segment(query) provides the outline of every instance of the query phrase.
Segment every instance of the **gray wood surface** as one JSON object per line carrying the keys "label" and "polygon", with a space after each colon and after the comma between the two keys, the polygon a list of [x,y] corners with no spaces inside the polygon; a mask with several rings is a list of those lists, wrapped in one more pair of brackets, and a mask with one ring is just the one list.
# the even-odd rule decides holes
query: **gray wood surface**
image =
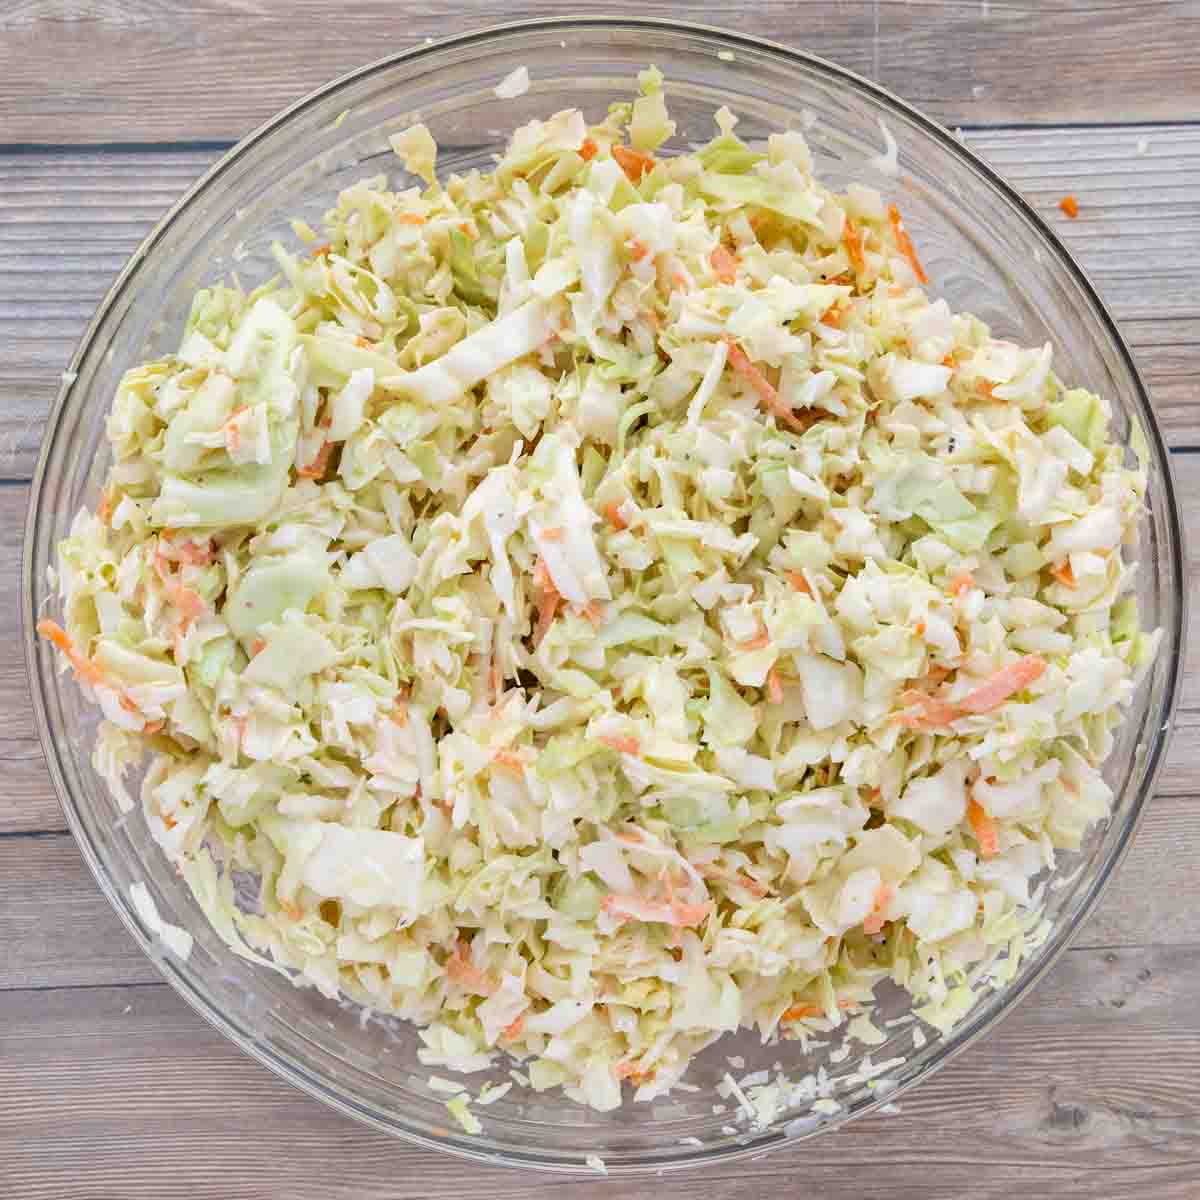
{"label": "gray wood surface", "polygon": [[[405,1146],[334,1115],[245,1058],[186,1008],[138,951],[88,875],[52,794],[30,713],[18,617],[19,578],[12,566],[0,580],[0,1067],[0,1200],[334,1200],[580,1197],[751,1200],[770,1195],[857,1200],[995,1200],[1055,1198],[1193,1200],[1200,1196],[1200,608],[1194,604],[1183,697],[1171,752],[1134,848],[1093,918],[1029,1000],[994,1033],[900,1101],[900,1110],[751,1163],[664,1179],[570,1183],[472,1167]],[[87,0],[0,0],[0,557],[14,565],[38,441],[63,368],[93,308],[140,237],[223,146],[308,89],[387,51],[498,20],[560,12],[550,0],[503,10],[472,0],[454,6],[369,0],[329,7],[310,0]],[[827,55],[884,83],[948,123],[967,125],[966,137],[1043,211],[1097,283],[1133,346],[1169,442],[1186,522],[1200,518],[1200,30],[1200,4],[1143,2],[821,3],[811,0],[766,0],[709,12],[708,20]],[[660,0],[636,10],[647,15],[703,17],[702,10]],[[1069,222],[1055,206],[1068,191],[1080,198],[1080,219]],[[1200,544],[1194,536],[1188,591],[1200,576]]]}
{"label": "gray wood surface", "polygon": [[[437,37],[511,20],[569,15],[573,10],[551,0],[497,6],[485,0],[461,0],[451,8],[428,2],[401,4],[378,0],[332,6],[313,0],[209,0],[205,4],[143,0],[21,0],[0,7],[0,79],[5,80],[6,141],[86,143],[236,138],[326,80],[375,59]],[[1154,0],[1016,0],[986,2],[768,0],[720,6],[624,1],[583,10],[704,21],[820,54],[877,80],[938,117],[956,123],[1191,119],[1200,82],[1200,8]]]}

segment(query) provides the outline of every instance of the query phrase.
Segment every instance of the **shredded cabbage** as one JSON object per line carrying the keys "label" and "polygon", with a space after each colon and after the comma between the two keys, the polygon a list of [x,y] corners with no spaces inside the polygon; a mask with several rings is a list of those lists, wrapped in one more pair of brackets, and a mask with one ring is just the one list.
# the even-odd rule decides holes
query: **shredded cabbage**
{"label": "shredded cabbage", "polygon": [[[924,271],[894,206],[859,184],[838,195],[819,183],[799,132],[748,148],[723,110],[716,138],[691,154],[659,155],[674,131],[660,74],[648,70],[639,97],[590,129],[574,110],[519,128],[493,173],[435,179],[437,146],[423,125],[392,136],[395,152],[429,186],[392,192],[382,176],[347,187],[325,219],[325,242],[303,253],[276,247],[280,278],[250,293],[219,285],[197,294],[179,352],[126,372],[107,419],[114,463],[98,509],[81,512],[57,553],[64,622],[41,624],[104,714],[94,760],[126,809],[128,769],[149,758],[140,800],[150,828],[222,938],[249,960],[419,1024],[426,1065],[473,1073],[508,1053],[526,1064],[520,1079],[602,1109],[669,1091],[697,1053],[723,1032],[754,1026],[766,1039],[841,1025],[867,1044],[882,1038],[867,1016],[873,986],[890,976],[928,1023],[946,1029],[1041,936],[1034,877],[1107,817],[1112,797],[1100,771],[1158,635],[1142,631],[1125,552],[1143,512],[1146,475],[1111,438],[1105,400],[1054,377],[1050,347],[1019,348],[924,292]],[[770,1120],[794,1089],[729,1081],[746,1119]],[[133,896],[148,926],[181,955],[188,935],[158,920],[143,889]],[[479,1129],[462,1094],[447,1105],[467,1131]],[[838,1103],[811,1091],[816,1114]]]}

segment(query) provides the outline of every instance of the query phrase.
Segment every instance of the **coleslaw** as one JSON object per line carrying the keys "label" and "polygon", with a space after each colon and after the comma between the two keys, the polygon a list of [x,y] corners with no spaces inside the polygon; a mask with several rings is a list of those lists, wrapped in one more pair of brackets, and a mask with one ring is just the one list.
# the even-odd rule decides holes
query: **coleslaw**
{"label": "coleslaw", "polygon": [[[862,1020],[882,979],[908,989],[920,1018],[944,1030],[971,1009],[982,964],[1011,974],[1040,919],[1037,877],[1108,815],[1112,795],[1100,771],[1158,634],[1143,632],[1131,588],[1147,474],[1110,435],[1106,401],[1055,377],[1050,346],[1020,348],[926,293],[927,274],[896,205],[858,183],[837,195],[819,182],[800,132],[747,146],[724,109],[706,146],[674,155],[662,77],[651,67],[637,97],[592,126],[572,110],[518,128],[492,173],[437,178],[435,140],[419,124],[391,138],[397,156],[424,185],[391,190],[382,175],[345,189],[319,235],[297,221],[298,248],[274,247],[279,276],[250,292],[219,284],[197,293],[178,352],[126,372],[107,418],[113,465],[97,510],[80,512],[57,557],[64,622],[38,625],[103,713],[93,761],[127,811],[134,772],[146,821],[223,940],[260,966],[417,1023],[429,1067],[471,1073],[513,1055],[531,1082],[602,1109],[669,1091],[699,1051],[730,1030],[790,1037]],[[255,879],[252,903],[234,884]]]}

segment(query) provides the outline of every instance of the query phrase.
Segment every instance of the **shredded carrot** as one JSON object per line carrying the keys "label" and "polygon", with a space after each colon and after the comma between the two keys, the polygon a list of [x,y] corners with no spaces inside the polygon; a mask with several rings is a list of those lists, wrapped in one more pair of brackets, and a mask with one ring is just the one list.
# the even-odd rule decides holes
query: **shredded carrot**
{"label": "shredded carrot", "polygon": [[215,553],[211,540],[206,540],[204,544],[199,546],[188,539],[172,546],[173,554],[180,562],[191,565],[202,566],[212,563],[215,557]]}
{"label": "shredded carrot", "polygon": [[64,655],[70,663],[78,678],[92,684],[101,683],[103,676],[101,670],[90,658],[79,651],[70,637],[57,622],[49,619],[41,619],[36,626],[36,632],[56,646]]}
{"label": "shredded carrot", "polygon": [[326,256],[332,251],[332,247],[331,243],[327,242],[310,249],[310,257],[321,257]]}
{"label": "shredded carrot", "polygon": [[830,307],[820,318],[821,323],[831,328],[840,328],[844,318],[844,312],[835,305]]}
{"label": "shredded carrot", "polygon": [[738,644],[738,649],[749,651],[766,648],[770,643],[769,633],[766,627],[760,620],[758,632],[751,638]]}
{"label": "shredded carrot", "polygon": [[594,627],[598,628],[607,621],[607,609],[599,600],[593,600],[578,610]]}
{"label": "shredded carrot", "polygon": [[990,400],[993,396],[994,383],[991,380],[981,379],[976,382],[976,390]]}
{"label": "shredded carrot", "polygon": [[256,637],[253,641],[250,649],[251,657],[256,657],[265,649],[267,644],[265,640],[260,637]]}
{"label": "shredded carrot", "polygon": [[145,734],[152,735],[161,732],[165,725],[164,719],[145,724],[143,731]]}
{"label": "shredded carrot", "polygon": [[914,631],[917,637],[923,637],[926,631],[926,622],[922,620],[917,622],[914,628]]}
{"label": "shredded carrot", "polygon": [[542,529],[542,536],[546,541],[556,543],[564,541],[564,530],[560,527],[550,527]]}
{"label": "shredded carrot", "polygon": [[1025,689],[1042,675],[1047,667],[1045,662],[1039,655],[1027,655],[992,675],[985,683],[958,702],[958,707],[965,713],[977,714],[991,711],[1013,695]]}
{"label": "shredded carrot", "polygon": [[785,572],[785,576],[793,589],[807,595],[812,595],[812,590],[806,578],[802,572],[797,570],[789,570]]}
{"label": "shredded carrot", "polygon": [[972,797],[968,803],[968,817],[978,844],[980,856],[985,859],[995,857],[999,851],[998,830],[995,819]]}
{"label": "shredded carrot", "polygon": [[663,923],[678,927],[695,926],[704,921],[712,910],[709,902],[692,904],[673,898],[669,900],[653,900],[610,892],[601,903],[601,910],[620,919],[633,919],[638,921]]}
{"label": "shredded carrot", "polygon": [[525,770],[525,763],[515,751],[508,749],[499,749],[493,755],[493,762],[519,775],[523,775]]}
{"label": "shredded carrot", "polygon": [[942,365],[953,370],[957,365],[952,354],[947,354],[942,361]]}
{"label": "shredded carrot", "polygon": [[398,215],[396,219],[398,224],[414,226],[424,225],[427,220],[425,216],[415,213],[406,212]]}
{"label": "shredded carrot", "polygon": [[934,664],[929,667],[924,678],[925,683],[930,687],[934,687],[938,686],[948,678],[951,673],[950,669],[941,665]]}
{"label": "shredded carrot", "polygon": [[863,923],[864,932],[868,934],[876,934],[880,932],[886,922],[883,914],[887,907],[895,896],[896,890],[893,884],[883,882],[877,890],[871,911]]}
{"label": "shredded carrot", "polygon": [[121,694],[118,698],[118,702],[121,708],[130,713],[137,713],[140,711],[134,701],[126,694]]}
{"label": "shredded carrot", "polygon": [[970,571],[964,570],[951,579],[947,589],[949,594],[957,598],[960,597],[973,586],[973,576]]}
{"label": "shredded carrot", "polygon": [[775,704],[783,703],[784,695],[782,682],[777,665],[773,665],[767,673],[766,682],[766,688],[769,702]]}
{"label": "shredded carrot", "polygon": [[907,707],[897,715],[896,720],[905,727],[923,731],[948,725],[962,715],[957,706],[946,701],[915,689],[909,689],[902,693],[900,699]]}
{"label": "shredded carrot", "polygon": [[534,572],[534,581],[538,591],[538,619],[534,634],[534,646],[538,646],[552,626],[562,599],[543,561],[539,557]]}
{"label": "shredded carrot", "polygon": [[580,147],[578,152],[580,156],[585,161],[589,161],[598,154],[599,148],[596,142],[590,138],[586,138]]}
{"label": "shredded carrot", "polygon": [[599,735],[597,740],[617,752],[636,756],[640,754],[640,744],[637,738],[630,735]]}
{"label": "shredded carrot", "polygon": [[603,510],[606,517],[610,524],[618,531],[626,529],[628,524],[622,515],[620,509],[620,505],[616,500],[605,505]]}
{"label": "shredded carrot", "polygon": [[525,1015],[521,1014],[512,1022],[503,1028],[500,1034],[500,1039],[511,1041],[520,1037],[524,1030],[525,1022]]}
{"label": "shredded carrot", "polygon": [[407,706],[402,700],[398,700],[389,715],[392,721],[402,728],[406,726],[408,722],[408,710]]}
{"label": "shredded carrot", "polygon": [[820,1017],[824,1015],[824,1011],[820,1006],[809,1003],[798,1003],[788,1008],[782,1015],[780,1021],[789,1023],[813,1017]]}
{"label": "shredded carrot", "polygon": [[374,343],[365,337],[360,335],[355,337],[354,341],[356,346],[363,349],[373,349]]}
{"label": "shredded carrot", "polygon": [[474,222],[465,221],[458,223],[458,228],[470,241],[474,241],[478,239],[479,235],[473,223]]}
{"label": "shredded carrot", "polygon": [[719,281],[726,284],[731,284],[736,281],[738,260],[724,245],[719,243],[710,254],[710,262]]}
{"label": "shredded carrot", "polygon": [[736,875],[735,882],[753,895],[759,898],[763,898],[767,895],[769,890],[767,885],[743,872]]}
{"label": "shredded carrot", "polygon": [[640,262],[649,255],[649,247],[639,239],[634,238],[629,243],[630,257],[633,262]]}
{"label": "shredded carrot", "polygon": [[1079,207],[1077,199],[1073,194],[1069,194],[1062,199],[1059,203],[1059,208],[1068,218],[1073,219],[1077,218],[1079,213]]}
{"label": "shredded carrot", "polygon": [[182,619],[184,629],[192,622],[207,612],[207,606],[199,593],[182,584],[176,586],[173,598],[175,606],[179,609]]}
{"label": "shredded carrot", "polygon": [[612,149],[612,156],[630,180],[635,183],[639,182],[643,176],[652,170],[656,164],[653,157],[619,144],[613,144]]}
{"label": "shredded carrot", "polygon": [[96,513],[98,519],[105,525],[109,525],[113,510],[113,506],[110,492],[106,489],[102,494]]}
{"label": "shredded carrot", "polygon": [[898,248],[909,262],[918,280],[922,283],[928,283],[928,277],[917,255],[913,242],[904,228],[898,207],[893,203],[888,206],[888,216]]}
{"label": "shredded carrot", "polygon": [[728,363],[735,372],[741,375],[758,395],[766,407],[782,420],[795,421],[794,414],[781,400],[777,390],[766,377],[751,361],[740,345],[728,334],[724,338],[728,347]]}
{"label": "shredded carrot", "polygon": [[861,239],[857,229],[853,222],[848,217],[844,224],[842,239],[852,267],[856,274],[860,274],[865,271],[866,263]]}
{"label": "shredded carrot", "polygon": [[459,941],[454,952],[446,961],[445,968],[447,977],[467,990],[487,996],[496,991],[498,985],[487,972],[474,965],[469,958],[469,945],[464,941]]}
{"label": "shredded carrot", "polygon": [[1057,581],[1069,588],[1076,588],[1077,582],[1069,558],[1060,564],[1051,568],[1050,573]]}
{"label": "shredded carrot", "polygon": [[308,465],[297,470],[298,477],[312,479],[319,479],[324,476],[333,447],[333,442],[325,441],[314,460]]}

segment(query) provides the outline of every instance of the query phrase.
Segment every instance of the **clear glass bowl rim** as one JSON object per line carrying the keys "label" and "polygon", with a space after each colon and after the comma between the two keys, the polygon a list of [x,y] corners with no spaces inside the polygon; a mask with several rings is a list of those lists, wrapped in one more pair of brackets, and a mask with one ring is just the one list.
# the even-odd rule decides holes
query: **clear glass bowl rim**
{"label": "clear glass bowl rim", "polygon": [[[395,1124],[330,1085],[290,1055],[281,1055],[232,1021],[194,982],[186,965],[154,953],[127,899],[111,880],[79,817],[49,724],[43,689],[47,685],[32,629],[36,620],[34,575],[43,484],[72,390],[72,376],[88,353],[107,313],[118,303],[138,264],[150,254],[177,217],[218,182],[230,165],[297,115],[330,99],[344,88],[396,66],[456,47],[471,47],[522,33],[674,32],[718,43],[721,50],[751,49],[771,53],[894,109],[954,154],[1007,200],[1054,247],[1064,267],[1097,313],[1134,386],[1134,400],[1163,489],[1165,522],[1172,575],[1183,584],[1175,599],[1173,627],[1164,630],[1164,653],[1172,653],[1142,780],[1125,819],[1070,920],[1056,926],[1034,966],[1023,968],[1009,985],[983,1003],[945,1039],[925,1069],[880,1099],[857,1107],[847,1119],[865,1115],[932,1074],[991,1029],[1023,999],[1054,964],[1091,913],[1132,842],[1164,759],[1179,697],[1187,622],[1187,597],[1183,532],[1169,454],[1134,359],[1111,313],[1069,250],[1028,202],[1003,177],[940,124],[877,83],[821,57],[770,40],[700,23],[659,18],[592,15],[533,19],[495,25],[396,52],[335,78],[288,106],[235,144],[180,197],[134,251],[96,310],[75,351],[50,415],[32,482],[22,550],[21,622],[26,664],[39,739],[64,817],[97,884],[135,940],[179,995],[207,1021],[244,1052],[288,1082],[345,1115],[417,1145],[477,1162],[577,1174],[582,1168],[527,1152],[480,1150],[465,1139],[434,1140]],[[614,1164],[611,1174],[624,1176],[743,1159],[804,1139],[769,1130],[736,1148],[678,1148],[678,1154],[644,1163]]]}

